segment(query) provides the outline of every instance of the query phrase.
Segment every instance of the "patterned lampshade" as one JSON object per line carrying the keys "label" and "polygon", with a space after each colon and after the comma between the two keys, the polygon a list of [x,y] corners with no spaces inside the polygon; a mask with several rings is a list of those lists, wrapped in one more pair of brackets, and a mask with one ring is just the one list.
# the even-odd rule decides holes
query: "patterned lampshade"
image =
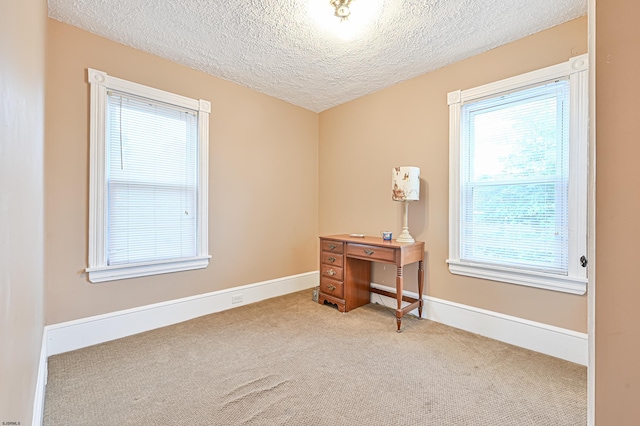
{"label": "patterned lampshade", "polygon": [[404,166],[392,168],[392,199],[395,201],[414,201],[419,200],[420,184],[420,168],[411,166]]}

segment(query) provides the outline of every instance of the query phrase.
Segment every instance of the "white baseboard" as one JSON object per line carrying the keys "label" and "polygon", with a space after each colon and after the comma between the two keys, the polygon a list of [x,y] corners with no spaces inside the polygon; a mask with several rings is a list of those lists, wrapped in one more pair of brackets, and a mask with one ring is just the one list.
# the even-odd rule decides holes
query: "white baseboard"
{"label": "white baseboard", "polygon": [[[216,312],[317,286],[319,278],[318,271],[306,273],[179,299],[52,325],[45,327],[38,380],[38,391],[43,395],[46,382],[46,357],[70,351],[177,323]],[[588,362],[588,339],[587,334],[477,308],[424,295],[425,305],[424,318],[521,347],[584,365]],[[395,300],[372,292],[370,301],[395,307]],[[394,288],[372,283],[373,287],[395,292]],[[231,299],[237,296],[242,296],[242,303],[233,304]],[[404,292],[408,296],[417,297],[416,293]],[[41,408],[36,405],[34,411]],[[417,309],[412,313],[417,316]]]}
{"label": "white baseboard", "polygon": [[43,332],[36,384],[33,409],[32,424],[34,426],[41,426],[43,421],[44,409],[45,394],[47,379],[47,343],[46,332],[44,329]]}
{"label": "white baseboard", "polygon": [[[317,286],[319,281],[319,271],[306,273],[213,292],[110,313],[52,325],[45,326],[46,346],[46,356],[54,355],[113,340],[185,321],[205,315],[310,288]],[[232,303],[232,299],[240,297],[242,302]]]}
{"label": "white baseboard", "polygon": [[[482,309],[428,296],[423,296],[425,303],[422,317],[431,320],[517,346],[587,366],[588,362],[588,338],[587,334]],[[396,307],[396,300],[371,292],[371,303],[383,303],[387,306]],[[371,286],[385,290],[395,292],[395,288],[372,283]],[[415,293],[407,292],[403,294],[416,298],[419,296]],[[411,314],[418,316],[417,308]]]}

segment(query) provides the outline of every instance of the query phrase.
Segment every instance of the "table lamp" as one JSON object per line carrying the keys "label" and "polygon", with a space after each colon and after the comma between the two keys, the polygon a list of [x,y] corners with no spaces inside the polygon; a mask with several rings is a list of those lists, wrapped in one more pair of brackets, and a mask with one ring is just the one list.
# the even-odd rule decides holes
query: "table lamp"
{"label": "table lamp", "polygon": [[410,235],[408,228],[408,202],[419,200],[420,182],[420,168],[411,166],[404,166],[400,167],[395,167],[392,171],[392,200],[403,202],[403,213],[402,230],[396,241],[401,242],[415,242],[414,238]]}

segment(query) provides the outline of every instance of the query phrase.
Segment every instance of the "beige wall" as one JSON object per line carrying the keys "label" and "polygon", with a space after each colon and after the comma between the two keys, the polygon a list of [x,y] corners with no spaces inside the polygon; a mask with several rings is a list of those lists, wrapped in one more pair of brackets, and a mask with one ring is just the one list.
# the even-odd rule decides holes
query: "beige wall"
{"label": "beige wall", "polygon": [[[317,222],[317,114],[251,90],[119,44],[50,19],[48,23],[46,110],[45,192],[46,198],[46,323],[50,324],[316,270]],[[104,71],[111,75],[182,95],[212,101],[212,112],[210,122],[209,245],[212,258],[208,269],[95,284],[89,283],[83,270],[87,266],[88,190],[88,86],[85,73],[88,67]]]}
{"label": "beige wall", "polygon": [[640,281],[638,271],[637,247],[640,240],[640,168],[637,163],[640,156],[640,130],[638,126],[640,86],[639,74],[640,66],[640,27],[638,23],[640,4],[637,0],[596,0],[596,161],[597,184],[596,230],[597,234],[595,333],[596,363],[596,425],[636,426],[640,421]]}
{"label": "beige wall", "polygon": [[[401,206],[391,200],[391,167],[405,165],[421,166],[422,187],[421,201],[410,204],[409,221],[412,236],[427,243],[426,276],[426,293],[431,296],[582,332],[587,331],[587,297],[459,276],[450,274],[445,261],[448,256],[448,117],[447,92],[469,88],[562,62],[587,51],[587,19],[584,17],[413,79],[321,113],[319,128],[319,229],[321,234],[358,232],[375,235],[383,230],[400,231]],[[394,287],[395,271],[391,268],[375,267],[373,281]],[[411,270],[405,274],[408,290],[417,291],[415,273]]]}
{"label": "beige wall", "polygon": [[46,1],[42,0],[0,1],[0,422],[20,422],[24,425],[31,424],[43,329],[43,175],[44,125],[44,65],[46,13]]}

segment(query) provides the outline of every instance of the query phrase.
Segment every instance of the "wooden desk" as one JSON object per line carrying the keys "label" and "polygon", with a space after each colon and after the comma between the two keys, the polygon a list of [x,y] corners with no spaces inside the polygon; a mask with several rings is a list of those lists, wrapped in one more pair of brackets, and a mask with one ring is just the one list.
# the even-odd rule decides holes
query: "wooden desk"
{"label": "wooden desk", "polygon": [[[396,317],[397,329],[400,333],[402,317],[407,313],[417,308],[421,319],[423,307],[424,261],[425,242],[403,243],[395,241],[385,241],[378,237],[352,237],[345,234],[320,237],[321,248],[320,265],[320,289],[318,299],[319,304],[328,302],[336,305],[341,312],[347,312],[370,302],[370,293],[372,292],[395,298],[397,302]],[[393,264],[397,267],[396,284],[396,294],[371,287],[371,262],[377,262]],[[407,265],[418,261],[418,299],[413,298],[403,295],[403,268]],[[409,302],[406,307],[402,308],[402,301]]]}

